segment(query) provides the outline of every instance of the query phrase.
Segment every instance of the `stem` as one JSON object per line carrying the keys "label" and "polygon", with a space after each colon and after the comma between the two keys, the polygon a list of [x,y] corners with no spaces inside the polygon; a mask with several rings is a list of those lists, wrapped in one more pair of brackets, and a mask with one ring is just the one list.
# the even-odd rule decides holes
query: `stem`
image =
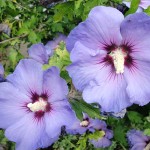
{"label": "stem", "polygon": [[13,1],[11,0],[11,2],[17,4],[15,5],[19,5],[17,6],[26,10],[31,11],[29,9],[23,6],[19,3],[17,1]]}
{"label": "stem", "polygon": [[120,142],[120,146],[124,149],[122,150],[126,150],[126,149]]}
{"label": "stem", "polygon": [[28,35],[29,34],[24,34],[17,37],[14,37],[3,41],[1,42],[0,43],[1,44],[14,40],[18,38],[22,38]]}

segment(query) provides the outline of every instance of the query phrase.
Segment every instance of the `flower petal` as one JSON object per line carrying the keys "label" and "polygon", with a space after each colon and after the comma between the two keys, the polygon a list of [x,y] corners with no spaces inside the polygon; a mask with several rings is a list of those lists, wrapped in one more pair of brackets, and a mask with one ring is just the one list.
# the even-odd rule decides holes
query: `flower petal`
{"label": "flower petal", "polygon": [[63,101],[59,101],[52,103],[52,110],[48,113],[45,114],[46,131],[49,137],[53,138],[60,135],[61,131],[61,127],[64,126],[71,126],[73,124],[75,117],[74,119],[74,115],[71,109],[66,100],[61,100]]}
{"label": "flower petal", "polygon": [[29,59],[24,59],[20,61],[15,70],[13,74],[12,74],[7,77],[8,81],[12,82],[21,92],[29,96],[31,96],[31,92],[36,92],[40,95],[41,94],[43,78],[42,64],[37,62],[37,61]]}
{"label": "flower petal", "polygon": [[3,82],[4,80],[4,69],[2,65],[0,63],[0,82]]}
{"label": "flower petal", "polygon": [[110,146],[112,142],[106,138],[104,137],[102,138],[101,138],[97,140],[90,140],[90,141],[94,146],[96,148],[104,148]]}
{"label": "flower petal", "polygon": [[107,126],[105,122],[101,120],[97,119],[91,119],[90,124],[90,126],[94,128],[95,129],[99,130],[100,128],[102,130],[106,128]]}
{"label": "flower petal", "polygon": [[123,39],[123,44],[125,44],[131,47],[131,54],[130,52],[131,57],[136,60],[136,59],[141,60],[150,61],[150,26],[150,17],[144,13],[136,13],[131,15],[130,15],[126,17],[124,21],[122,22],[121,27],[121,32]]}
{"label": "flower petal", "polygon": [[143,135],[143,133],[141,131],[137,130],[133,130],[135,129],[131,130],[127,133],[127,137],[131,146],[133,146],[132,149],[132,150],[136,150],[136,147],[137,149],[139,145],[139,148],[142,148],[137,150],[142,150],[146,145],[146,144],[149,140],[149,138],[147,136]]}
{"label": "flower petal", "polygon": [[126,90],[129,97],[131,103],[135,103],[140,105],[141,106],[145,105],[150,102],[150,89],[149,91],[150,83],[150,78],[149,74],[150,70],[150,66],[149,62],[140,61],[136,60],[136,68],[135,68],[132,70],[125,68],[124,75],[127,82],[127,88]]}
{"label": "flower petal", "polygon": [[39,62],[43,64],[44,64],[48,63],[48,59],[49,59],[48,55],[46,51],[46,49],[42,43],[38,43],[40,44],[35,44],[30,47],[28,51],[29,54],[29,58],[30,57]]}
{"label": "flower petal", "polygon": [[86,132],[87,129],[88,131],[88,127],[84,127],[80,126],[80,120],[79,119],[75,119],[72,125],[73,126],[69,126],[66,128],[66,132],[69,134],[82,134]]}
{"label": "flower petal", "polygon": [[4,73],[4,69],[2,65],[0,63],[0,75],[2,75],[3,77]]}
{"label": "flower petal", "polygon": [[150,1],[148,0],[141,0],[140,5],[139,6],[145,9],[147,9],[150,5]]}
{"label": "flower petal", "polygon": [[92,50],[86,47],[79,42],[78,41],[75,45],[75,46],[71,53],[71,60],[74,62],[69,66],[67,68],[67,72],[68,70],[69,74],[73,81],[74,85],[78,90],[82,91],[89,82],[94,79],[98,72],[100,72],[104,66],[104,65],[99,63],[102,61],[106,54],[105,52],[101,50],[99,51]]}
{"label": "flower petal", "polygon": [[137,143],[129,150],[146,150],[144,149],[146,145],[147,144],[142,143]]}
{"label": "flower petal", "polygon": [[93,8],[89,14],[88,19],[85,21],[81,23],[73,30],[71,32],[68,37],[66,45],[69,52],[71,52],[76,42],[79,41],[88,47],[96,50],[97,49],[103,49],[105,45],[109,45],[113,43],[119,45],[121,41],[120,29],[120,25],[124,18],[123,14],[116,9],[111,7],[98,6],[94,8]]}
{"label": "flower petal", "polygon": [[7,82],[5,82],[0,84],[0,117],[0,128],[4,128],[5,129],[9,126],[13,124],[20,119],[27,113],[23,106],[26,104],[24,103],[29,101],[29,98],[25,95],[23,94],[17,89],[9,83]]}
{"label": "flower petal", "polygon": [[[131,105],[130,101],[129,103],[129,98],[125,90],[127,85],[123,76],[121,75],[113,75],[110,77],[108,73],[102,76],[103,77],[97,75],[97,83],[95,82],[90,85],[89,85],[84,89],[83,94],[83,98],[86,102],[91,103],[96,102],[100,104],[102,108],[103,111],[110,112],[119,112],[123,109]],[[99,84],[98,82],[99,80]]]}
{"label": "flower petal", "polygon": [[34,150],[40,147],[36,146],[38,145],[38,141],[40,140],[42,133],[44,129],[44,127],[43,122],[38,122],[35,120],[34,119],[34,113],[28,113],[14,124],[6,129],[5,134],[5,135],[8,139],[12,141],[17,142],[17,150]]}
{"label": "flower petal", "polygon": [[66,83],[65,80],[60,77],[59,73],[59,69],[56,67],[51,67],[51,68],[47,70],[44,72],[43,83],[43,91],[47,92],[49,95],[50,96],[49,101],[51,102],[55,101],[59,101],[65,99],[68,93],[68,88]]}

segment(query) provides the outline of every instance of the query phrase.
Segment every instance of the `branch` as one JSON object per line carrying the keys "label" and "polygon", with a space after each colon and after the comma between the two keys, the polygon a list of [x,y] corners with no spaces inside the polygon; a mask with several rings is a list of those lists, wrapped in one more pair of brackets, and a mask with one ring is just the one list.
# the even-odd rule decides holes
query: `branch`
{"label": "branch", "polygon": [[23,35],[19,35],[21,36],[11,38],[0,42],[0,44],[2,44],[13,40],[18,38],[22,38],[28,35],[29,34],[25,34]]}

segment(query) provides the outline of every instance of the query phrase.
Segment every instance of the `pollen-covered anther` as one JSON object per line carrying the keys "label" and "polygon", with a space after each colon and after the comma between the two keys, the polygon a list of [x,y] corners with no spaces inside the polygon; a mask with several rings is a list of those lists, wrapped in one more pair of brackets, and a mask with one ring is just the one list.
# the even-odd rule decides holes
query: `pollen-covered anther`
{"label": "pollen-covered anther", "polygon": [[116,74],[122,74],[124,71],[124,66],[125,58],[127,55],[128,54],[121,49],[122,48],[118,48],[113,51],[110,52],[112,53],[108,54],[112,57],[114,65],[116,72]]}
{"label": "pollen-covered anther", "polygon": [[84,119],[81,123],[80,121],[80,126],[85,127],[87,127],[89,125],[89,121],[85,120]]}
{"label": "pollen-covered anther", "polygon": [[47,102],[45,101],[40,97],[39,100],[34,103],[28,103],[27,107],[33,112],[36,112],[42,110],[40,111],[45,111],[46,110]]}

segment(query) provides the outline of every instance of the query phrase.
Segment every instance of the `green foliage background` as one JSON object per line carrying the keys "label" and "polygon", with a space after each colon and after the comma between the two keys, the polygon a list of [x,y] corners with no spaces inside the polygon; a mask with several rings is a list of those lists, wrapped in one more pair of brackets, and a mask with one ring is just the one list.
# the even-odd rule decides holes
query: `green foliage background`
{"label": "green foliage background", "polygon": [[[0,63],[4,64],[5,72],[5,76],[12,72],[20,59],[28,57],[27,52],[27,48],[31,46],[32,44],[41,42],[46,43],[50,40],[57,36],[57,33],[62,33],[68,35],[71,30],[77,25],[81,22],[85,20],[89,12],[94,6],[103,5],[108,6],[117,7],[118,4],[122,4],[122,0],[69,0],[64,3],[59,3],[50,8],[41,5],[38,0],[0,0],[0,23],[6,24],[10,27],[11,31],[10,35],[3,33],[0,34]],[[126,114],[124,118],[122,119],[115,118],[109,115],[105,116],[100,115],[99,109],[95,108],[95,104],[91,105],[87,104],[81,100],[71,99],[70,102],[78,117],[78,118],[82,120],[82,111],[87,113],[93,118],[97,118],[105,120],[114,132],[113,144],[109,148],[96,150],[125,150],[130,149],[126,139],[126,132],[133,128],[143,130],[146,135],[150,135],[150,105],[145,106],[141,107],[134,105],[128,109]],[[93,133],[93,135],[90,133],[85,133],[87,134],[72,136],[74,135],[67,135],[64,131],[59,139],[54,145],[46,149],[63,150],[93,150],[95,149],[88,141],[89,138],[95,138],[101,133]],[[44,66],[45,69],[50,66],[55,65],[59,67],[61,71],[61,75],[67,82],[71,90],[72,87],[71,80],[65,70],[65,67],[70,64],[69,55],[65,48],[64,43],[61,43],[49,62],[49,64]],[[0,144],[4,149],[9,150],[14,150],[15,148],[14,143],[7,140],[4,136],[4,131],[0,130]],[[131,6],[130,10],[124,15],[127,15],[135,12],[139,4],[139,0],[133,0]],[[148,14],[150,14],[150,8],[144,11]]]}

